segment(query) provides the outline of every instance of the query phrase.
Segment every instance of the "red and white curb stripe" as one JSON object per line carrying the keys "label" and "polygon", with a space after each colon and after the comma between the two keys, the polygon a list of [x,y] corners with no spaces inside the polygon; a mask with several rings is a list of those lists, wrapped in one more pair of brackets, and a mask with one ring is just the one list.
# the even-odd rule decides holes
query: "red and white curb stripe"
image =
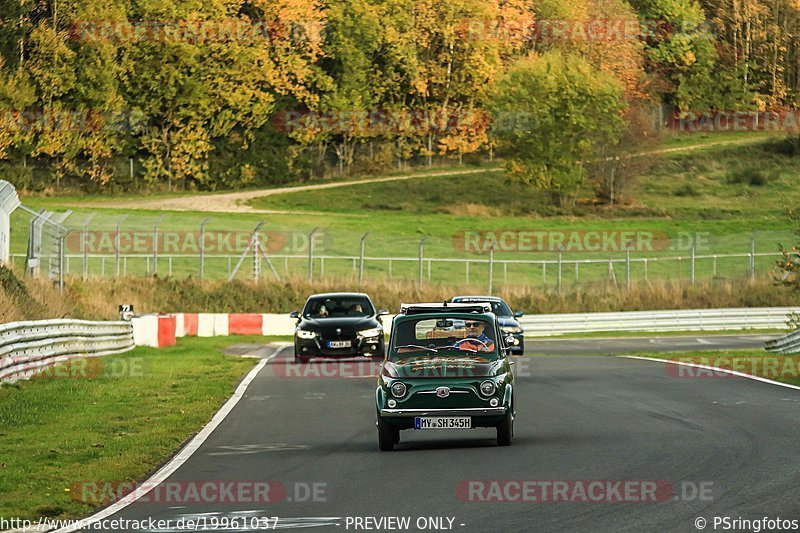
{"label": "red and white curb stripe", "polygon": [[171,314],[138,316],[132,319],[135,344],[139,346],[161,347],[175,345],[177,338],[190,336],[207,337],[241,335],[289,336],[294,334],[296,321],[286,314],[244,313],[177,313]]}

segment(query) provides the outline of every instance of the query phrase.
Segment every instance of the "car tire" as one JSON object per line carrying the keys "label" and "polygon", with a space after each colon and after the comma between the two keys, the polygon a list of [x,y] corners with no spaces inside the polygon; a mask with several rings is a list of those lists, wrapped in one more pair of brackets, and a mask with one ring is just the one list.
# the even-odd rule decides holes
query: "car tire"
{"label": "car tire", "polygon": [[394,444],[399,444],[400,440],[400,430],[399,428],[394,426],[390,426],[392,431],[392,435]]}
{"label": "car tire", "polygon": [[514,421],[511,409],[509,409],[503,420],[497,426],[497,444],[500,446],[508,446],[512,443],[514,431]]}
{"label": "car tire", "polygon": [[[378,421],[377,425],[378,431],[378,444],[380,451],[392,451],[396,442],[395,441],[395,433],[390,425],[385,423],[382,418],[383,417],[378,416]],[[397,437],[399,441],[399,433]]]}
{"label": "car tire", "polygon": [[310,359],[308,356],[301,356],[295,353],[294,356],[294,363],[297,364],[304,364],[302,365],[308,364],[308,363]]}

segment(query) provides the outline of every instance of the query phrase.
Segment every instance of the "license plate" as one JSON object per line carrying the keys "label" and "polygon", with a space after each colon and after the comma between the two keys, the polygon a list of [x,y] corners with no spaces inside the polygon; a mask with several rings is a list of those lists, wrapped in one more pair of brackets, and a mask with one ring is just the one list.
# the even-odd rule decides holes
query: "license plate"
{"label": "license plate", "polygon": [[351,341],[347,340],[349,341],[330,341],[327,343],[329,348],[347,348],[351,347]]}
{"label": "license plate", "polygon": [[471,428],[471,417],[415,417],[415,429],[467,429]]}

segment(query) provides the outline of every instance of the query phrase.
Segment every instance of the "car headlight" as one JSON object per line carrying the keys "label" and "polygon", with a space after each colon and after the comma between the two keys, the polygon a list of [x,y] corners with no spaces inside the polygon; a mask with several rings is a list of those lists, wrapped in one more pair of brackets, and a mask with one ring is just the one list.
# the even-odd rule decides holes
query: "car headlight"
{"label": "car headlight", "polygon": [[305,339],[313,339],[317,336],[316,332],[299,329],[296,330],[296,331],[298,338]]}
{"label": "car headlight", "polygon": [[496,386],[494,382],[488,380],[480,383],[480,390],[481,394],[487,397],[492,396],[496,391]]}
{"label": "car headlight", "polygon": [[522,328],[518,326],[505,326],[500,329],[505,333],[512,334],[520,333],[522,332]]}
{"label": "car headlight", "polygon": [[357,335],[362,338],[367,338],[376,337],[383,334],[383,327],[377,327],[368,329],[359,331],[358,330]]}
{"label": "car headlight", "polygon": [[406,395],[407,389],[406,385],[402,382],[397,382],[393,383],[390,390],[393,396],[397,398],[401,398]]}

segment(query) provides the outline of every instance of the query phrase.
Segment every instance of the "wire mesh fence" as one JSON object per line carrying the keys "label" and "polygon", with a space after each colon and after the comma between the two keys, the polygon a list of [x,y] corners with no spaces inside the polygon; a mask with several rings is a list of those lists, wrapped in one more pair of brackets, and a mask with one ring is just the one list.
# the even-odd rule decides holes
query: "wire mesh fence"
{"label": "wire mesh fence", "polygon": [[714,279],[744,279],[770,275],[779,256],[778,245],[794,243],[796,236],[790,231],[763,231],[746,234],[668,233],[658,230],[517,230],[473,231],[447,227],[444,235],[426,235],[422,228],[400,234],[377,227],[367,230],[326,227],[321,219],[316,226],[292,227],[240,216],[204,216],[187,213],[113,215],[102,212],[41,212],[27,223],[27,242],[12,241],[12,261],[24,262],[30,274],[60,279],[64,277],[163,276],[209,279],[347,279],[357,285],[365,281],[392,280],[421,284],[457,284],[489,291],[502,285],[565,287],[605,281],[624,287],[640,281],[696,281]]}

